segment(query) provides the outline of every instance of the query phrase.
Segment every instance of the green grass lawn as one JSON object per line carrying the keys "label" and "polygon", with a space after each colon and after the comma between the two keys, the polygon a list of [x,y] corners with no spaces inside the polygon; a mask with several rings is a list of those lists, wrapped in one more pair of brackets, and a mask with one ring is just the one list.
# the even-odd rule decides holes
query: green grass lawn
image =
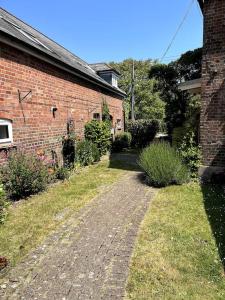
{"label": "green grass lawn", "polygon": [[[45,192],[15,204],[9,208],[9,215],[4,225],[0,225],[0,256],[4,256],[8,258],[13,266],[24,257],[30,250],[38,245],[43,241],[45,237],[70,216],[74,213],[78,211],[95,196],[116,180],[125,172],[117,167],[117,163],[115,162],[113,168],[109,168],[109,162],[108,160],[84,169],[78,174],[71,176],[69,180],[55,185],[51,187]],[[64,212],[62,220],[56,217],[60,212]]]}
{"label": "green grass lawn", "polygon": [[225,282],[224,269],[221,262],[225,256],[225,197],[223,189],[218,186],[207,186],[201,187],[196,183],[180,186],[173,186],[159,190],[158,194],[152,202],[148,212],[142,224],[132,260],[130,274],[127,287],[127,299],[143,300],[156,299],[225,299]]}

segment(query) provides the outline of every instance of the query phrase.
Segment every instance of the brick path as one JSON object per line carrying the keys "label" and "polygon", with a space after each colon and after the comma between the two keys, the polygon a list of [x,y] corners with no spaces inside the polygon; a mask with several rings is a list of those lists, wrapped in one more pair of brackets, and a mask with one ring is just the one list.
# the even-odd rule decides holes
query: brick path
{"label": "brick path", "polygon": [[141,182],[140,177],[140,173],[132,171],[124,176],[105,193],[100,195],[76,215],[71,218],[56,232],[46,240],[44,244],[37,249],[28,257],[8,274],[7,279],[1,286],[0,299],[58,299],[56,300],[79,299],[85,300],[88,299],[105,300],[122,299],[124,294],[130,258],[138,228],[142,220],[154,191]]}

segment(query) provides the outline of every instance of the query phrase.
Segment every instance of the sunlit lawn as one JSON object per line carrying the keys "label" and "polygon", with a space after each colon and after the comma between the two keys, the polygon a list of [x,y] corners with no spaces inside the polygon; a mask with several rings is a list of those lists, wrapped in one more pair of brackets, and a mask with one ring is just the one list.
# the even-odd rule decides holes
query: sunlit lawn
{"label": "sunlit lawn", "polygon": [[[158,194],[152,202],[141,228],[133,256],[127,288],[127,299],[141,300],[158,299],[225,299],[225,279],[223,267],[221,262],[224,258],[225,248],[225,199],[224,190],[218,186],[205,186],[201,187],[196,183],[192,184],[179,186],[173,186],[159,190]],[[216,245],[218,243],[219,251]]]}
{"label": "sunlit lawn", "polygon": [[[115,164],[114,168],[108,168],[110,162],[104,161],[99,164],[91,166],[83,170],[78,174],[71,176],[69,180],[65,182],[59,183],[51,187],[45,192],[22,201],[9,208],[9,215],[4,225],[0,225],[0,256],[4,256],[8,258],[11,264],[14,265],[19,261],[32,249],[42,242],[46,236],[54,230],[71,215],[79,210],[95,196],[105,190],[103,189],[118,179],[119,176],[125,172],[117,168]],[[57,218],[57,215],[63,212],[63,218]]]}

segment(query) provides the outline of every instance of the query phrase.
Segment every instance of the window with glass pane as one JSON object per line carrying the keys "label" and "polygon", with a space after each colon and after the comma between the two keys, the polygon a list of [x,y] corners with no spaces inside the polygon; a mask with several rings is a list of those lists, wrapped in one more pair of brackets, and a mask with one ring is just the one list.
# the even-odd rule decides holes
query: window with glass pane
{"label": "window with glass pane", "polygon": [[3,139],[8,139],[9,138],[9,134],[8,125],[0,125],[0,140]]}
{"label": "window with glass pane", "polygon": [[93,119],[96,120],[100,121],[100,114],[98,113],[94,113],[93,115]]}

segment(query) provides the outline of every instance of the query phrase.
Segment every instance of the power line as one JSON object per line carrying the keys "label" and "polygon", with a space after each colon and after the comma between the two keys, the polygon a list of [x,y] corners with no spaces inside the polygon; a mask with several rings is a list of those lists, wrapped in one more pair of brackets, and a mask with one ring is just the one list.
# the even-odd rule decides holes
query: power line
{"label": "power line", "polygon": [[166,49],[166,50],[160,60],[160,62],[162,62],[170,49],[173,43],[182,27],[190,12],[193,5],[195,1],[196,0],[191,0],[191,1],[182,20],[177,29],[171,40],[171,41]]}

